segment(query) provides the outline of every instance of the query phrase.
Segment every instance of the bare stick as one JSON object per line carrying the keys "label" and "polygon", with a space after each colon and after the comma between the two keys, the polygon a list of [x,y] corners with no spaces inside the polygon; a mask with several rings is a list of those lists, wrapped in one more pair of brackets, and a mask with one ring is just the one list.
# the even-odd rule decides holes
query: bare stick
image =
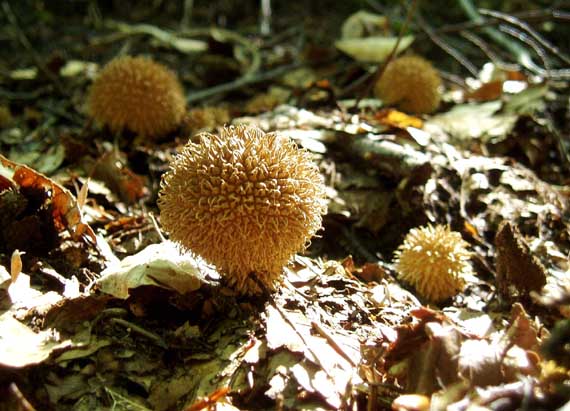
{"label": "bare stick", "polygon": [[499,12],[485,9],[479,9],[479,12],[483,15],[490,16],[504,21],[514,26],[518,27],[529,34],[540,46],[548,51],[568,65],[570,65],[570,58],[564,54],[561,50],[549,42],[541,36],[525,22],[519,19],[514,16]]}
{"label": "bare stick", "polygon": [[477,77],[478,70],[473,64],[456,49],[452,47],[444,41],[441,37],[437,35],[434,31],[427,23],[419,13],[416,15],[416,19],[421,28],[425,31],[429,38],[437,45],[451,56],[470,72],[469,73],[475,77]]}
{"label": "bare stick", "polygon": [[278,67],[272,70],[266,72],[247,76],[243,76],[233,81],[208,88],[208,89],[192,92],[187,97],[187,102],[189,103],[199,101],[220,94],[239,89],[245,86],[262,82],[281,76],[288,72],[300,67],[303,66],[303,62],[297,62],[292,64]]}

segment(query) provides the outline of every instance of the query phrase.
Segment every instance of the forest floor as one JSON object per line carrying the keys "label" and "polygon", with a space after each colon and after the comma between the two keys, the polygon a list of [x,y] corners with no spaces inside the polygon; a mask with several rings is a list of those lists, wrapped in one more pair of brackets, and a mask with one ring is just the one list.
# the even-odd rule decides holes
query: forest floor
{"label": "forest floor", "polygon": [[[400,12],[398,21],[371,11],[321,22],[318,17],[288,15],[271,21],[252,12],[194,10],[197,16],[220,24],[188,26],[188,15],[156,1],[132,11],[119,4],[98,8],[96,2],[72,12],[19,6],[1,2],[0,73],[0,410],[327,410],[568,410],[570,398],[570,217],[570,112],[568,106],[568,57],[542,28],[560,26],[556,13],[490,16],[488,30],[505,24],[529,35],[508,40],[517,44],[519,55],[502,51],[498,59],[490,62],[495,37],[480,40],[481,27],[464,18],[435,31],[419,17]],[[289,138],[310,153],[326,183],[327,213],[310,247],[290,260],[277,291],[245,297],[226,285],[215,268],[166,240],[157,205],[161,178],[183,145],[203,132],[217,133],[228,124],[247,124]],[[155,139],[130,131],[114,132],[90,117],[87,105],[89,88],[106,63],[120,55],[145,55],[175,71],[186,92],[187,109],[177,129]],[[421,286],[405,280],[394,254],[412,229],[445,227],[460,235],[449,240],[469,255],[457,291],[450,284],[446,298],[430,301],[430,284]],[[381,103],[372,89],[396,54],[423,54],[442,74],[437,107],[424,114]],[[459,38],[472,40],[466,56],[430,54],[428,45],[434,39],[452,47]],[[541,63],[524,67],[525,52]],[[235,29],[220,22],[242,18]],[[536,30],[524,31],[525,17]],[[395,80],[405,89],[407,80]]]}

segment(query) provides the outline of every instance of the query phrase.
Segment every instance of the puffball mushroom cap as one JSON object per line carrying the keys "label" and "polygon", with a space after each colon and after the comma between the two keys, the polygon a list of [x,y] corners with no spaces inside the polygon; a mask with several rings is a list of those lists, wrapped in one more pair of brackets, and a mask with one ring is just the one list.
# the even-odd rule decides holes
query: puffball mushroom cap
{"label": "puffball mushroom cap", "polygon": [[297,147],[291,140],[272,133],[266,133],[256,127],[237,125],[223,128],[219,135],[204,133],[199,135],[200,143],[189,142],[171,164],[170,169],[163,177],[158,202],[160,209],[161,223],[172,239],[216,266],[227,284],[242,294],[258,294],[262,291],[252,274],[269,290],[273,290],[279,281],[284,267],[293,254],[304,249],[310,239],[321,226],[322,216],[326,211],[325,188],[317,167],[312,161],[310,153]]}
{"label": "puffball mushroom cap", "polygon": [[468,243],[462,239],[460,233],[451,231],[449,226],[439,225],[429,226],[411,229],[395,253],[395,267],[401,279],[413,286],[422,297],[433,302],[441,302],[457,294],[465,285],[464,276],[473,272],[469,261],[471,254],[467,249]]}
{"label": "puffball mushroom cap", "polygon": [[387,105],[393,105],[407,112],[416,113],[430,113],[436,110],[439,106],[441,99],[440,91],[439,89],[442,83],[440,75],[430,62],[418,56],[403,56],[392,61],[387,65],[382,75],[375,85],[374,89],[375,95],[379,98]]}
{"label": "puffball mushroom cap", "polygon": [[173,131],[181,122],[185,113],[186,104],[183,89],[175,73],[163,65],[148,58],[126,56],[113,59],[103,68],[89,90],[88,99],[88,114],[96,121],[108,126],[113,132],[117,132],[128,129],[143,136],[158,137]]}

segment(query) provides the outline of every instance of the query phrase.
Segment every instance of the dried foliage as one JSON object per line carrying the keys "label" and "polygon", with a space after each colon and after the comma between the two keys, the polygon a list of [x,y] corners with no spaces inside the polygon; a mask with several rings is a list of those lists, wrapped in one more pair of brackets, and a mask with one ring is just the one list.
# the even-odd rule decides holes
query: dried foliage
{"label": "dried foliage", "polygon": [[505,220],[499,227],[495,239],[495,244],[497,248],[496,255],[497,284],[498,290],[504,297],[512,296],[513,292],[523,295],[527,295],[531,291],[540,291],[546,283],[546,269],[535,256],[531,253],[528,245],[523,238],[516,226]]}
{"label": "dried foliage", "polygon": [[309,239],[321,227],[321,215],[326,212],[322,179],[308,152],[297,148],[293,142],[274,133],[265,133],[256,127],[242,126],[224,128],[219,135],[202,134],[200,144],[189,143],[171,165],[171,169],[164,177],[158,202],[161,212],[161,222],[171,238],[217,266],[223,273],[227,282],[241,293],[260,293],[260,289],[250,274],[254,273],[268,289],[273,289],[282,272],[283,267],[294,253],[304,249]]}

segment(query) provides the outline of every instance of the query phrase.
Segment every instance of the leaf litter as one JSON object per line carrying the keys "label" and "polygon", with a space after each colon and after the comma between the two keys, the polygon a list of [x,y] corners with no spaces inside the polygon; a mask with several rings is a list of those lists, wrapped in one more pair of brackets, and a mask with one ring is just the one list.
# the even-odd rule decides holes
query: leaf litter
{"label": "leaf litter", "polygon": [[[57,46],[71,54],[38,55],[36,50],[21,62],[6,60],[0,84],[0,330],[1,407],[8,409],[114,410],[361,409],[427,410],[564,409],[570,379],[567,347],[570,309],[567,147],[561,136],[569,127],[558,115],[556,101],[565,98],[559,86],[489,62],[467,92],[446,83],[445,108],[430,116],[383,107],[378,99],[362,99],[378,65],[394,54],[417,45],[422,36],[400,36],[390,28],[390,17],[360,10],[345,20],[340,41],[331,36],[328,47],[311,44],[303,52],[304,64],[274,73],[299,51],[284,37],[251,39],[228,29],[171,30],[154,24],[134,24],[107,19],[89,26],[90,35],[80,41],[93,52],[80,51],[63,37]],[[274,294],[247,298],[224,286],[215,268],[163,238],[157,218],[156,197],[161,177],[179,147],[202,130],[214,131],[225,123],[255,125],[268,132],[277,131],[311,152],[326,181],[328,208],[322,230],[304,255],[296,255],[284,269],[284,283]],[[85,121],[81,100],[99,65],[117,53],[119,46],[162,57],[179,70],[184,83],[199,92],[193,98],[208,104],[192,106],[179,132],[152,143],[126,132],[114,135]],[[467,277],[465,290],[436,306],[399,278],[392,255],[410,229],[429,224],[447,224],[470,244],[475,274]],[[14,9],[4,4],[3,10],[22,41]],[[63,78],[70,83],[67,91],[57,90]],[[185,58],[196,63],[196,69],[182,66]]]}

